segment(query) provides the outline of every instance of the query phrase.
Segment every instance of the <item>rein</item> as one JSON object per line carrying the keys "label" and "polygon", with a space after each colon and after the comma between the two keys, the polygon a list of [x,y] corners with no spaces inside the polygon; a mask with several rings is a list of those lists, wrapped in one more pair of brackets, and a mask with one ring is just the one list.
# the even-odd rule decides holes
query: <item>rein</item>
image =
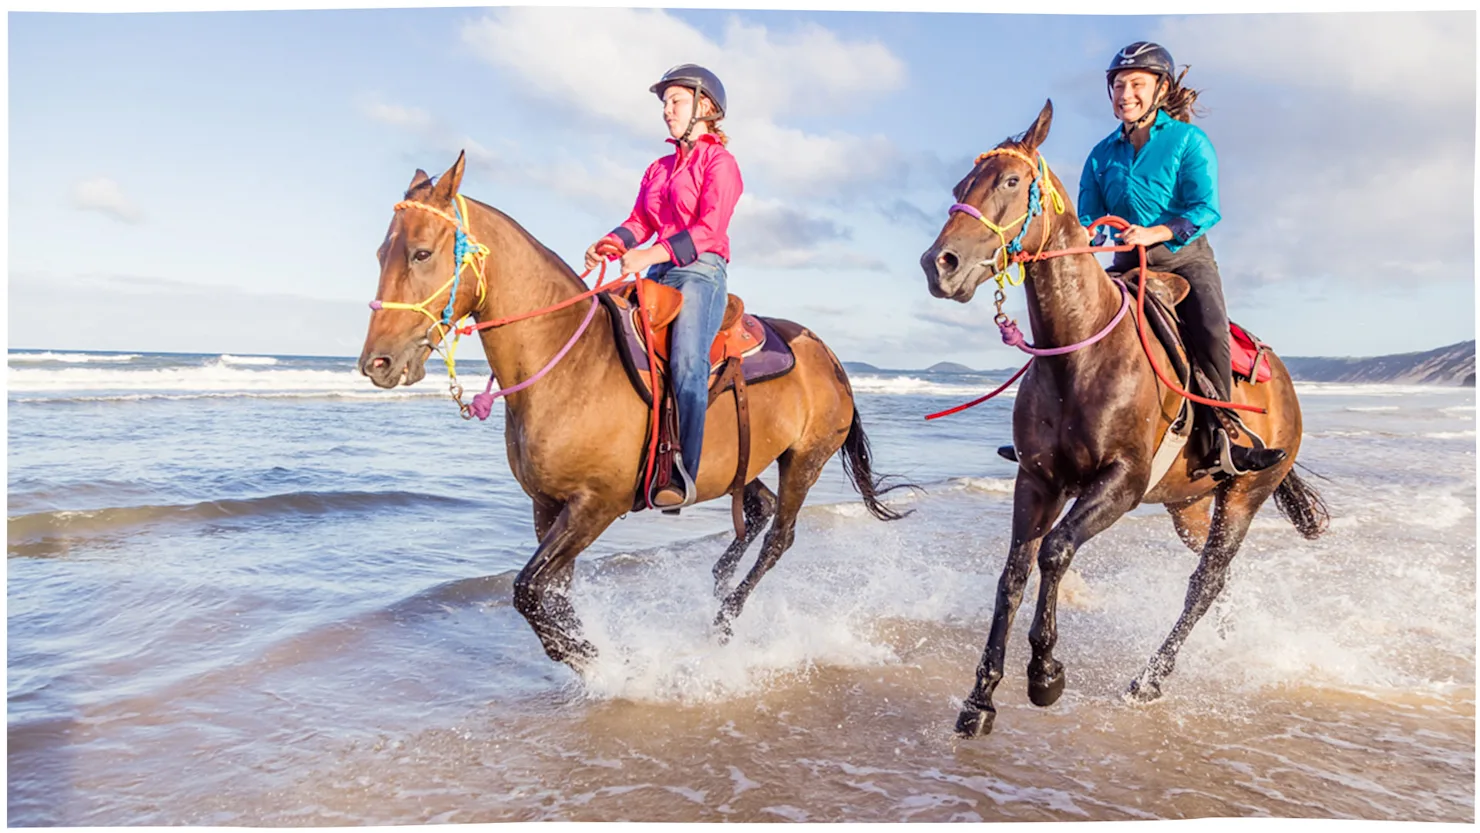
{"label": "rein", "polygon": [[[1025,264],[1069,255],[1138,250],[1141,277],[1136,294],[1137,331],[1144,354],[1161,383],[1180,396],[1195,403],[1257,413],[1267,413],[1267,409],[1252,405],[1209,399],[1190,393],[1168,378],[1156,361],[1146,333],[1144,306],[1148,269],[1145,245],[1085,246],[1044,252],[1049,232],[1047,221],[1042,223],[1043,233],[1038,252],[1026,253],[1021,244],[1034,217],[1047,213],[1047,205],[1051,197],[1056,214],[1063,214],[1065,207],[1062,197],[1052,185],[1045,161],[1040,153],[1036,162],[1025,154],[1011,148],[998,148],[979,155],[976,164],[993,155],[1009,155],[1025,161],[1032,170],[1027,213],[1002,227],[989,221],[973,206],[962,203],[952,205],[948,213],[964,213],[977,219],[998,237],[1002,244],[992,258],[994,267],[1001,256],[1002,264],[992,276],[998,285],[993,297],[997,312],[994,318],[1005,344],[1016,347],[1033,357],[1004,384],[982,398],[924,417],[931,420],[950,415],[982,403],[1000,394],[1024,374],[1035,358],[1065,355],[1093,345],[1108,336],[1126,315],[1130,304],[1129,290],[1120,280],[1115,280],[1123,298],[1120,309],[1108,325],[1093,336],[1076,344],[1055,348],[1037,348],[1027,343],[1015,320],[1009,319],[1001,309],[1005,300],[1005,285],[1020,286],[1026,279]],[[1092,222],[1089,227],[1107,225],[1123,230],[1129,228],[1129,222],[1117,216],[1107,215]],[[1018,223],[1024,224],[1010,243],[1006,239],[1006,232]],[[1012,281],[1007,269],[1014,263],[1019,267],[1018,280]],[[1039,182],[1047,186],[1040,190]]]}
{"label": "rein", "polygon": [[[405,200],[394,205],[395,212],[410,209],[426,211],[452,224],[455,232],[454,273],[451,279],[419,304],[373,300],[368,304],[372,310],[408,310],[420,312],[433,321],[422,342],[440,355],[449,373],[449,391],[463,418],[485,420],[489,417],[495,400],[527,388],[548,374],[574,346],[593,320],[599,302],[593,297],[598,293],[616,289],[632,282],[627,280],[605,283],[607,263],[602,261],[596,287],[558,303],[525,313],[470,325],[455,326],[452,319],[458,286],[464,268],[471,267],[479,279],[479,305],[486,296],[486,278],[483,267],[490,249],[472,236],[467,226],[468,214],[464,197],[459,193],[453,200],[453,215],[420,201]],[[455,368],[456,347],[461,336],[541,316],[569,307],[586,298],[592,299],[586,316],[569,340],[544,367],[523,382],[495,391],[496,375],[491,372],[485,391],[474,396],[471,403],[462,403],[463,388],[458,380]],[[450,288],[448,300],[440,320],[428,310],[428,306]],[[444,352],[441,341],[450,332],[454,335],[451,344]],[[436,344],[430,338],[433,328],[438,330]],[[592,270],[588,269],[578,277],[584,281]],[[458,320],[470,318],[471,313]]]}

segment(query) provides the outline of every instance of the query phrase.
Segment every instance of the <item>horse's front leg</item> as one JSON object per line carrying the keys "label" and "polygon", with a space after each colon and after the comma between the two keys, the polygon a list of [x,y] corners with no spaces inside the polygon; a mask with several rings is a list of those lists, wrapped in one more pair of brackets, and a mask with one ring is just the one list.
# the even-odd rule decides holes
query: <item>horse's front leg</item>
{"label": "horse's front leg", "polygon": [[1138,505],[1146,478],[1146,474],[1136,477],[1128,463],[1117,461],[1099,472],[1088,487],[1075,502],[1063,520],[1045,537],[1038,553],[1040,576],[1039,596],[1034,621],[1029,633],[1032,655],[1028,668],[1030,701],[1043,708],[1052,705],[1062,693],[1065,684],[1064,667],[1051,655],[1057,640],[1056,607],[1059,585],[1077,550],[1084,542],[1103,531]]}
{"label": "horse's front leg", "polygon": [[977,669],[974,687],[965,700],[956,724],[956,732],[966,738],[991,732],[995,714],[992,696],[1003,675],[1006,644],[1012,623],[1032,567],[1033,560],[1043,536],[1064,505],[1065,499],[1061,491],[1020,470],[1015,486],[1012,541],[1007,561],[999,580],[990,634]]}
{"label": "horse's front leg", "polygon": [[578,496],[566,502],[548,526],[533,557],[515,579],[513,597],[515,606],[532,627],[550,658],[578,668],[581,663],[595,657],[596,649],[591,643],[578,637],[582,625],[565,595],[575,558],[601,534],[619,514],[589,498]]}

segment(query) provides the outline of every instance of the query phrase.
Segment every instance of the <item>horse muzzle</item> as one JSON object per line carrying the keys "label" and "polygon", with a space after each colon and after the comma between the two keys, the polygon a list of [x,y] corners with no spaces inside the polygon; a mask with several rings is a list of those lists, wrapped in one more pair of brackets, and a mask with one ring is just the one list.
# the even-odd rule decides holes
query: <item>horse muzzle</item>
{"label": "horse muzzle", "polygon": [[388,389],[401,385],[412,385],[425,377],[425,361],[431,351],[423,339],[408,345],[395,353],[375,353],[367,349],[360,358],[359,371],[379,388]]}
{"label": "horse muzzle", "polygon": [[958,253],[948,246],[934,246],[921,256],[921,265],[926,277],[929,290],[934,297],[954,300],[963,304],[971,301],[978,286],[997,272],[993,267],[993,258],[972,262],[964,260]]}

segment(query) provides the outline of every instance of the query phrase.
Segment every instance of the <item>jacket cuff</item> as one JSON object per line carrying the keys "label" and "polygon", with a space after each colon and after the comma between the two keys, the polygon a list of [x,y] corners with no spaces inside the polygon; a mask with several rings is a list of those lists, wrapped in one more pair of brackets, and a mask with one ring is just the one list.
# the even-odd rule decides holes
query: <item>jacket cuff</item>
{"label": "jacket cuff", "polygon": [[689,265],[698,259],[698,253],[688,230],[684,230],[673,235],[660,243],[668,251],[674,264],[681,267]]}
{"label": "jacket cuff", "polygon": [[1172,233],[1177,243],[1185,243],[1199,231],[1199,227],[1195,225],[1190,221],[1185,218],[1177,217],[1166,221],[1164,223]]}
{"label": "jacket cuff", "polygon": [[635,235],[625,227],[619,226],[609,233],[621,242],[625,249],[631,249],[637,245]]}

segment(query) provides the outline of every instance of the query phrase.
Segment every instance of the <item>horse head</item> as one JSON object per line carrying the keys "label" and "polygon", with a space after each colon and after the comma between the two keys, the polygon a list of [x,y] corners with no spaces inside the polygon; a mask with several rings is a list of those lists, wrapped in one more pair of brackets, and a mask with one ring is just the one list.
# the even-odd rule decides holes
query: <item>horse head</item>
{"label": "horse head", "polygon": [[485,289],[479,268],[464,268],[468,252],[486,251],[468,234],[468,218],[458,196],[464,170],[464,155],[460,153],[454,164],[435,181],[418,168],[401,202],[397,204],[385,237],[376,254],[381,268],[376,301],[371,302],[372,315],[358,365],[360,372],[381,389],[413,384],[425,376],[425,361],[458,321],[472,310]]}
{"label": "horse head", "polygon": [[1048,101],[1030,127],[1019,138],[1007,140],[977,158],[972,170],[952,189],[956,201],[945,224],[931,247],[922,256],[920,262],[932,295],[965,303],[971,300],[978,286],[1009,267],[1013,255],[1021,250],[1022,241],[1047,237],[1050,199],[1062,207],[1062,190],[1037,151],[1048,135],[1052,119],[1052,103]]}

